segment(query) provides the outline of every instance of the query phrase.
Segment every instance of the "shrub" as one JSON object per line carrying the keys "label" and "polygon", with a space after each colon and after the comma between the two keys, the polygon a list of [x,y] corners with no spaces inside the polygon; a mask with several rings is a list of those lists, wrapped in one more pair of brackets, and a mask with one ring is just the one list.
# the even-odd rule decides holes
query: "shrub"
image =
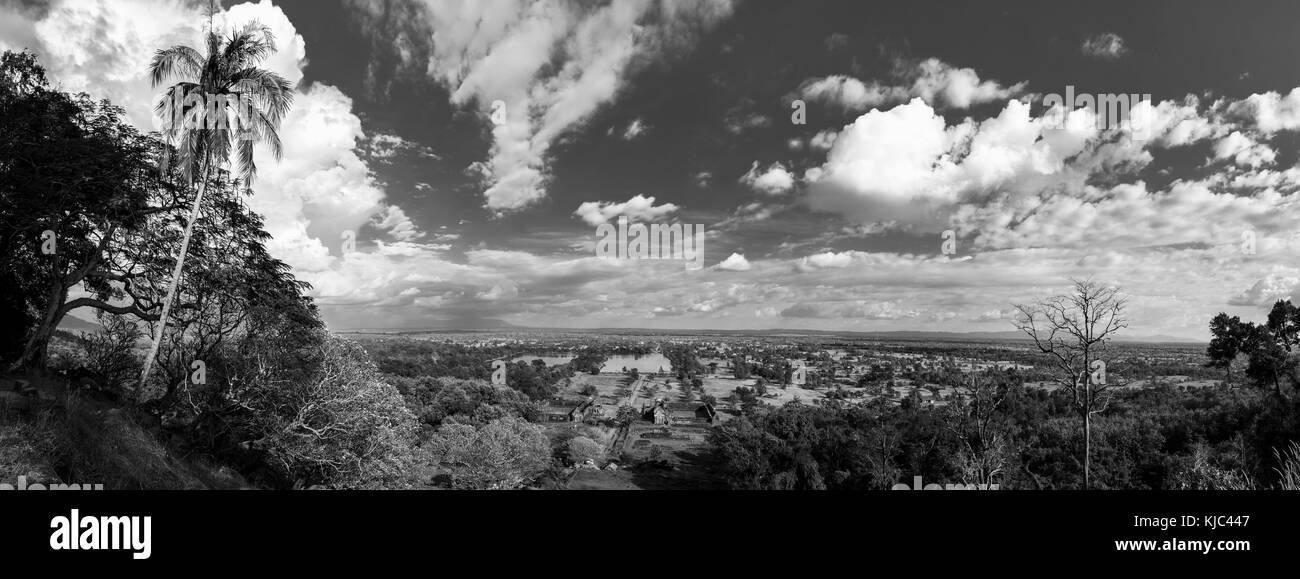
{"label": "shrub", "polygon": [[600,444],[589,438],[585,437],[576,437],[569,441],[568,446],[568,458],[570,462],[576,465],[585,464],[588,460],[598,465],[604,458],[604,449]]}
{"label": "shrub", "polygon": [[449,470],[453,487],[463,489],[509,489],[518,488],[541,474],[549,464],[550,453],[548,440],[540,427],[517,418],[509,417],[499,419],[481,427],[459,424],[446,424],[425,444],[429,458]]}

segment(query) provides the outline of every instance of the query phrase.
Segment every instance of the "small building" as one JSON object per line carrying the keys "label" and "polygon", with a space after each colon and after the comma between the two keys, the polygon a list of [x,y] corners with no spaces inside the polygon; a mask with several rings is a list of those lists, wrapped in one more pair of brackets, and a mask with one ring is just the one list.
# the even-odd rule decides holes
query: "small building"
{"label": "small building", "polygon": [[645,417],[650,420],[656,425],[671,425],[671,419],[669,411],[661,404],[656,404],[645,413]]}

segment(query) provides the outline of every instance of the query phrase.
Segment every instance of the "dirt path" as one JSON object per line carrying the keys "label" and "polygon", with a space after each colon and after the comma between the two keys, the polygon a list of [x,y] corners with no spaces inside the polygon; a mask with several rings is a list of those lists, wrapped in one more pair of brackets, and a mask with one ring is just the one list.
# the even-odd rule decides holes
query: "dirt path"
{"label": "dirt path", "polygon": [[640,389],[647,379],[638,377],[638,380],[631,385],[628,399],[626,404],[636,409],[636,402]]}

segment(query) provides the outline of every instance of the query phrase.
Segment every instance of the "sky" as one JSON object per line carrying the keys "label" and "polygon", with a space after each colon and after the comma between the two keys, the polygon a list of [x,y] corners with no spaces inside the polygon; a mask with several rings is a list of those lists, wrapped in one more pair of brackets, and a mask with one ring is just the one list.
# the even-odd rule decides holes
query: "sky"
{"label": "sky", "polygon": [[[533,327],[599,328],[1010,331],[1014,306],[1063,292],[1073,276],[1118,286],[1129,298],[1130,335],[1208,338],[1208,320],[1220,311],[1259,321],[1276,299],[1300,299],[1300,153],[1300,132],[1299,4],[1292,2],[1215,3],[1191,1],[1124,3],[772,1],[752,0],[264,0],[257,3],[219,2],[218,28],[258,19],[275,32],[278,51],[264,65],[296,83],[296,103],[280,129],[285,151],[280,162],[261,151],[250,205],[266,217],[271,251],[307,282],[331,329],[411,329],[503,323]],[[155,49],[199,42],[207,3],[176,0],[0,0],[0,50],[31,49],[62,88],[114,100],[140,128],[156,128],[146,68]],[[692,224],[705,229],[703,269],[688,269],[681,260],[622,260],[597,254],[598,227],[622,218],[641,224]],[[1128,124],[1059,98],[1074,95],[1132,95]]]}

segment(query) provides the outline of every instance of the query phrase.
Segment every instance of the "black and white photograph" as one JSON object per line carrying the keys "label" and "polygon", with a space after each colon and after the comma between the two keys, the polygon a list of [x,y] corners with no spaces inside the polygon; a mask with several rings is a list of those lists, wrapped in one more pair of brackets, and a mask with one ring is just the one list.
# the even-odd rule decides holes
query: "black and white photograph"
{"label": "black and white photograph", "polygon": [[[1284,554],[1285,529],[1300,508],[1300,254],[1300,2],[1264,1],[458,0],[0,0],[0,512],[26,501],[34,522],[5,528],[51,561],[97,551],[124,563],[180,554],[179,536],[206,524],[167,516],[161,499],[218,512],[245,499],[239,527],[268,524],[301,500],[358,529],[403,503],[516,520],[514,532],[637,535],[637,519],[664,520],[665,549],[684,531],[711,543],[704,526],[746,527],[729,513],[898,508],[878,515],[964,526],[962,509],[1006,509],[1007,541],[1043,533],[1048,501],[1069,502],[1078,514],[1079,554],[1185,563]],[[629,560],[659,552],[632,540]]]}

